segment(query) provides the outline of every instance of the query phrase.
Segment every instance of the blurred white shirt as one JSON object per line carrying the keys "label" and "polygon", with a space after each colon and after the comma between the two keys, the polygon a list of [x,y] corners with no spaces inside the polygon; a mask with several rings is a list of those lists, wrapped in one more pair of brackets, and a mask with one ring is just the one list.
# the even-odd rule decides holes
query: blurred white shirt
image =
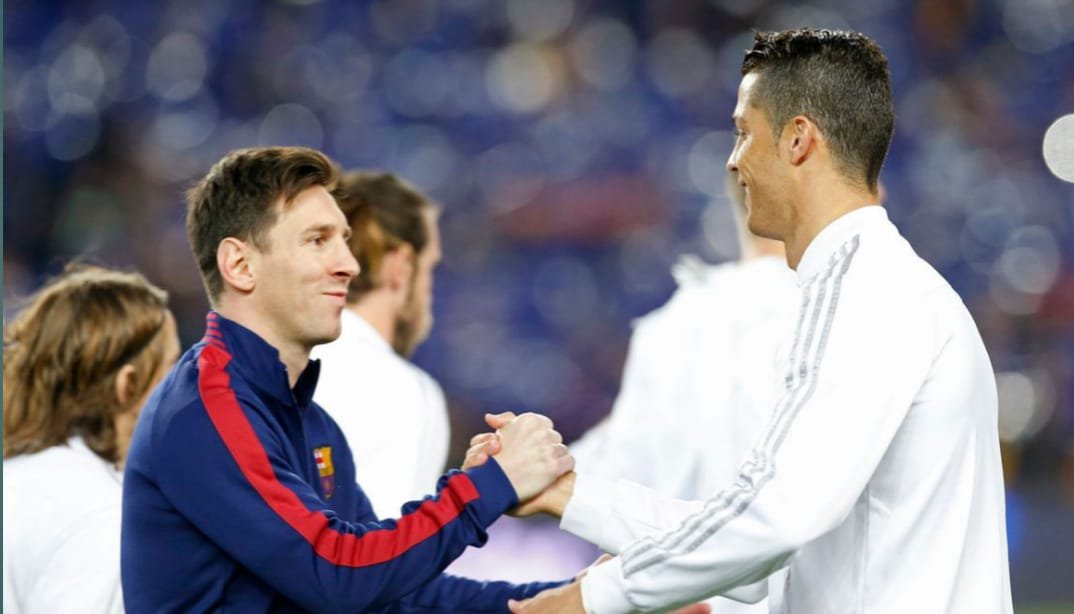
{"label": "blurred white shirt", "polygon": [[81,438],[73,437],[67,443],[32,454],[18,456],[3,461],[3,612],[8,613],[118,613],[123,611],[122,594],[120,582],[121,474],[112,464],[100,458],[86,446]]}
{"label": "blurred white shirt", "polygon": [[382,518],[398,517],[402,504],[435,493],[436,481],[444,472],[450,436],[449,423],[444,396],[440,387],[426,372],[395,353],[387,342],[369,323],[349,309],[342,311],[342,333],[335,342],[315,347],[311,357],[321,360],[321,370],[314,400],[326,410],[342,429],[355,459],[357,480],[370,499],[377,515]]}
{"label": "blurred white shirt", "polygon": [[[665,305],[636,321],[621,387],[610,417],[570,446],[578,472],[611,480],[625,479],[650,487],[666,497],[703,500],[733,480],[773,408],[779,376],[779,347],[790,338],[799,294],[794,275],[782,257],[769,256],[712,266],[685,260],[673,270],[680,288]],[[756,614],[768,611],[768,603],[745,604],[718,596],[708,601],[716,614]],[[773,595],[778,594],[784,575],[776,574]]]}

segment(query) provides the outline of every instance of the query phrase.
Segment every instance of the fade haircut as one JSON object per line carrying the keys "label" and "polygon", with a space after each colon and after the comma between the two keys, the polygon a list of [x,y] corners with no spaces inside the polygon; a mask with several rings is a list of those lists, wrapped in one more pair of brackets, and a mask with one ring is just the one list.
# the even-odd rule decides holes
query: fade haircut
{"label": "fade haircut", "polygon": [[411,246],[416,256],[423,252],[429,240],[426,217],[428,211],[434,211],[435,207],[427,198],[393,174],[381,172],[350,172],[343,176],[337,195],[338,201],[351,229],[350,247],[359,263],[361,272],[350,281],[347,300],[352,304],[378,286],[382,264],[385,255],[405,244]]}
{"label": "fade haircut", "polygon": [[331,192],[337,187],[339,174],[334,164],[324,155],[316,150],[300,147],[261,147],[233,151],[220,160],[187,194],[187,228],[188,238],[211,302],[215,303],[223,290],[223,279],[217,265],[217,250],[221,241],[230,237],[251,243],[262,252],[268,250],[267,233],[276,221],[279,213],[289,207],[298,194],[312,186],[322,186]]}
{"label": "fade haircut", "polygon": [[880,171],[890,143],[894,122],[894,114],[888,65],[884,54],[872,40],[859,33],[821,29],[804,28],[779,32],[756,32],[752,49],[747,50],[741,69],[742,74],[757,73],[758,77],[751,102],[766,114],[777,139],[788,121],[801,114],[815,122],[830,144],[837,167],[844,176],[855,182],[864,181],[870,190],[876,190]]}
{"label": "fade haircut", "polygon": [[[3,399],[3,428],[4,458],[33,453],[64,443],[72,436],[81,436],[88,448],[106,461],[118,463],[120,456],[114,421],[142,397],[165,362],[165,336],[161,333],[167,319],[167,294],[140,275],[85,265],[70,265],[65,273],[41,289],[4,330]],[[134,396],[125,406],[116,397],[115,379],[122,366],[129,364],[135,366]]]}

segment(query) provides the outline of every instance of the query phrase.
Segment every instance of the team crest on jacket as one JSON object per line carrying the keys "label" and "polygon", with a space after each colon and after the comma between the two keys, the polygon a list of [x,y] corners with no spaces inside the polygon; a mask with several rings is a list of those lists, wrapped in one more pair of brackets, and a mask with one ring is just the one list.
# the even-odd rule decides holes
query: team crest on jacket
{"label": "team crest on jacket", "polygon": [[331,499],[334,491],[334,469],[332,461],[331,446],[314,448],[313,453],[315,461],[319,474],[324,495],[326,499]]}

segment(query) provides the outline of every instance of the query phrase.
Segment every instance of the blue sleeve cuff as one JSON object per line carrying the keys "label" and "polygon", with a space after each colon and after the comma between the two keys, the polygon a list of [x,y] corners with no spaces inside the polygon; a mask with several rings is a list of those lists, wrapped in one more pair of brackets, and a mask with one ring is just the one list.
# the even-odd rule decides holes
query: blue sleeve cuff
{"label": "blue sleeve cuff", "polygon": [[480,498],[472,503],[473,507],[482,526],[487,527],[508,510],[516,507],[519,503],[517,495],[506,475],[494,458],[490,458],[487,462],[480,466],[465,471],[474,485]]}

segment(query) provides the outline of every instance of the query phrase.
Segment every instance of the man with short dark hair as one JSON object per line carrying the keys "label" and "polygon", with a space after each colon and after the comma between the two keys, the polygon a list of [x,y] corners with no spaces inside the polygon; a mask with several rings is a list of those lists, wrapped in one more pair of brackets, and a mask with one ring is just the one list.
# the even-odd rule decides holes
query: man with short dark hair
{"label": "man with short dark hair", "polygon": [[355,465],[340,429],[312,399],[320,364],[308,359],[312,347],[338,337],[349,282],[360,270],[347,244],[350,229],[331,192],[337,185],[337,170],[321,153],[303,148],[258,148],[233,152],[217,163],[189,194],[188,233],[212,303],[205,336],[185,354],[150,398],[135,430],[124,478],[121,560],[125,606],[129,612],[288,611],[345,612],[504,611],[507,598],[527,596],[550,584],[517,585],[452,578],[440,572],[469,545],[483,544],[487,525],[572,467],[573,462],[547,417],[523,414],[500,431],[505,450],[491,463],[442,476],[434,496],[408,504],[396,520],[378,520],[355,478]]}
{"label": "man with short dark hair", "polygon": [[620,555],[573,583],[512,607],[513,611],[613,613],[663,608],[717,594],[749,599],[763,594],[761,581],[778,568],[789,566],[784,612],[943,613],[1007,614],[1012,612],[1005,529],[1003,485],[998,442],[996,388],[991,366],[976,326],[957,293],[905,242],[879,205],[878,177],[892,131],[893,109],[886,58],[872,41],[858,33],[803,29],[757,35],[744,61],[734,121],[738,140],[726,166],[746,189],[750,231],[785,242],[787,262],[797,272],[801,300],[778,403],[734,481],[705,501],[665,500],[636,485],[569,473],[526,507],[562,516],[562,527]]}
{"label": "man with short dark hair", "polygon": [[389,517],[397,513],[402,504],[428,491],[443,471],[450,437],[448,416],[443,391],[434,379],[407,359],[428,335],[432,325],[432,292],[434,272],[441,256],[437,206],[393,174],[374,172],[351,172],[344,176],[336,197],[352,231],[350,245],[362,271],[351,281],[339,339],[316,348],[313,354],[323,364],[315,400],[328,411],[347,437],[359,469],[358,479],[379,517]]}

